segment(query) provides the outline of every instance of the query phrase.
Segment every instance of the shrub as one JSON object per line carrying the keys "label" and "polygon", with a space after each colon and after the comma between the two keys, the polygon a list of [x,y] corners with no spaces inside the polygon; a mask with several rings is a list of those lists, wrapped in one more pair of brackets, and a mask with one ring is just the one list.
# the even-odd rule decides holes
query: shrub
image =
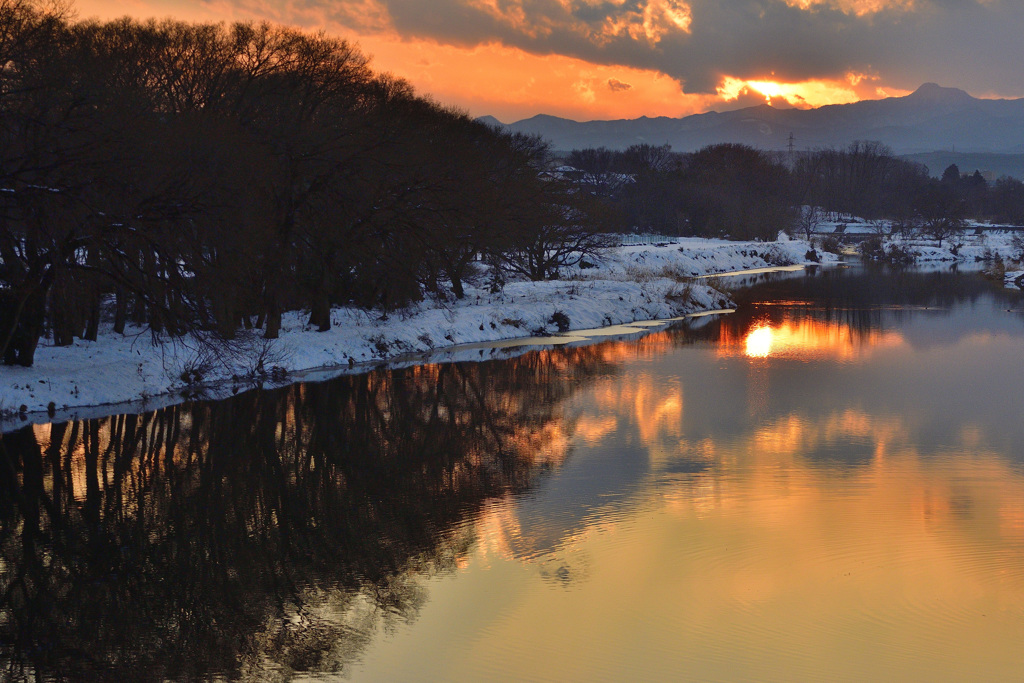
{"label": "shrub", "polygon": [[841,252],[841,244],[838,238],[829,234],[822,240],[821,247],[824,251],[839,255]]}
{"label": "shrub", "polygon": [[889,262],[898,265],[905,265],[913,263],[916,259],[914,253],[907,247],[901,244],[894,243],[890,245],[885,257]]}
{"label": "shrub", "polygon": [[506,282],[504,274],[500,267],[495,265],[491,267],[490,273],[486,281],[486,286],[490,294],[499,294],[503,292]]}
{"label": "shrub", "polygon": [[1011,245],[1013,249],[1012,258],[1017,261],[1024,261],[1024,234],[1017,232],[1011,238]]}
{"label": "shrub", "polygon": [[988,278],[1002,282],[1005,280],[1006,267],[1003,260],[997,253],[995,257],[990,263],[989,267],[982,271],[983,275]]}
{"label": "shrub", "polygon": [[187,385],[195,385],[201,383],[203,380],[205,375],[201,370],[195,369],[185,369],[179,375],[179,379]]}
{"label": "shrub", "polygon": [[245,375],[254,381],[286,372],[279,365],[287,362],[292,355],[289,351],[277,345],[276,340],[268,339],[255,335],[247,335],[240,338],[233,350],[235,357],[246,369]]}
{"label": "shrub", "polygon": [[879,236],[874,236],[860,243],[858,249],[862,256],[869,259],[878,260],[885,258],[885,252],[882,244],[882,240]]}
{"label": "shrub", "polygon": [[666,301],[683,306],[689,305],[692,301],[693,287],[693,282],[689,281],[678,285],[672,286],[666,294]]}
{"label": "shrub", "polygon": [[388,355],[390,348],[386,340],[382,334],[378,334],[370,337],[367,341],[371,342],[378,355],[384,357]]}
{"label": "shrub", "polygon": [[200,349],[183,362],[178,375],[178,379],[186,385],[191,386],[197,385],[203,382],[206,377],[210,374],[213,368],[214,360],[210,354],[203,349]]}
{"label": "shrub", "polygon": [[[649,269],[634,265],[630,265],[625,268],[626,280],[631,282],[642,283],[650,282],[657,277],[662,276]],[[674,270],[668,265],[663,271],[662,275],[666,277],[675,277],[666,273],[674,273]]]}
{"label": "shrub", "polygon": [[548,322],[555,325],[559,332],[565,332],[569,330],[570,324],[570,318],[562,311],[556,310],[552,315]]}
{"label": "shrub", "polygon": [[[766,250],[763,254],[759,255],[768,263],[775,266],[785,266],[794,265],[794,260],[790,254],[777,248],[773,248]],[[757,256],[756,252],[754,255]]]}

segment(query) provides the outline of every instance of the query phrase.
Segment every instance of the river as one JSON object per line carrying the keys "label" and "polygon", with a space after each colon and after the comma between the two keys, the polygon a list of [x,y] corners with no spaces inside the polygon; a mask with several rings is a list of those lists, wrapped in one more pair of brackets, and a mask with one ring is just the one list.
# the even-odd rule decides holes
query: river
{"label": "river", "polygon": [[0,657],[7,678],[57,680],[651,681],[1020,680],[1024,674],[1024,300],[975,274],[879,270],[857,266],[761,276],[755,286],[726,281],[740,307],[733,314],[692,319],[664,330],[591,344],[544,347],[500,361],[417,365],[164,408],[155,412],[24,428],[4,434],[0,454]]}

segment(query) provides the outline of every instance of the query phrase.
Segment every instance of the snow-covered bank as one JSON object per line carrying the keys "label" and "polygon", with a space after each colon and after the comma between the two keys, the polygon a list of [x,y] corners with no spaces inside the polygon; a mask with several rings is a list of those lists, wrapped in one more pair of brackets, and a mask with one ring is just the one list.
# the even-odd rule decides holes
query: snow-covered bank
{"label": "snow-covered bank", "polygon": [[[144,400],[160,406],[216,386],[215,395],[252,385],[251,377],[261,371],[277,379],[320,368],[357,366],[449,346],[519,338],[647,320],[666,319],[701,311],[731,308],[734,303],[707,280],[692,280],[698,276],[806,262],[808,244],[799,240],[765,243],[686,239],[672,245],[619,247],[608,251],[600,261],[566,273],[563,280],[543,282],[510,282],[497,294],[480,287],[469,287],[462,301],[428,299],[415,306],[384,316],[380,312],[338,307],[332,313],[332,330],[320,333],[304,325],[309,314],[298,310],[285,315],[279,341],[265,344],[256,334],[229,354],[214,355],[208,347],[191,340],[154,342],[149,332],[139,328],[123,336],[104,329],[96,342],[77,340],[72,347],[56,347],[42,339],[33,368],[0,366],[0,413],[25,412],[43,420],[49,407],[68,417],[75,408]],[[819,254],[823,262],[835,262],[835,255]]]}
{"label": "snow-covered bank", "polygon": [[899,245],[918,263],[939,262],[978,263],[990,261],[997,255],[1003,259],[1009,259],[1015,250],[1012,244],[1012,233],[1004,231],[975,234],[967,234],[946,240],[941,246],[932,240],[892,238],[887,240],[888,246]]}
{"label": "snow-covered bank", "polygon": [[827,238],[831,232],[835,237],[847,237],[847,249],[855,250],[857,241],[849,242],[852,234],[854,241],[880,239],[884,251],[897,261],[922,264],[933,263],[986,263],[997,257],[1005,261],[1020,257],[1021,249],[1019,245],[1022,235],[1021,231],[1010,229],[997,229],[983,223],[968,221],[962,231],[948,236],[941,242],[923,235],[913,236],[903,236],[891,233],[886,225],[878,226],[861,218],[847,217],[841,221],[824,221],[818,225],[820,239]]}
{"label": "snow-covered bank", "polygon": [[[888,235],[876,242],[874,248],[864,253],[869,257],[899,264],[913,264],[927,268],[946,267],[953,264],[982,271],[996,279],[1002,279],[1007,287],[1024,289],[1024,281],[1019,276],[1022,259],[1021,232],[1013,230],[982,230],[955,235],[941,243],[919,237],[909,238]],[[852,251],[863,251],[869,242],[861,244],[859,248],[848,246]]]}

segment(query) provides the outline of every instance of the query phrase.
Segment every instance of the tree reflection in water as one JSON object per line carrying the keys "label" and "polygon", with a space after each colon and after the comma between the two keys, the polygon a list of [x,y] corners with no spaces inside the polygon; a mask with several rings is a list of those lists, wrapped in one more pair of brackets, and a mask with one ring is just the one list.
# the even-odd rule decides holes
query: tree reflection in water
{"label": "tree reflection in water", "polygon": [[562,461],[573,420],[559,413],[565,398],[613,366],[593,347],[535,352],[507,362],[421,366],[237,396],[225,402],[184,404],[149,413],[27,428],[3,435],[0,445],[0,643],[7,678],[159,680],[223,676],[243,679],[286,678],[291,671],[345,671],[376,629],[413,617],[424,598],[415,576],[450,571],[473,542],[472,525],[464,523],[491,497],[527,489],[543,471]]}

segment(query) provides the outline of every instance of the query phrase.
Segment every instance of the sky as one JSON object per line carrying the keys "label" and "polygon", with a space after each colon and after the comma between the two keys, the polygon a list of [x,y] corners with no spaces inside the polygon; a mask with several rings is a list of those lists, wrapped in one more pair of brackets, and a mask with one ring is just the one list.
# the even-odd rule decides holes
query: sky
{"label": "sky", "polygon": [[477,116],[490,114],[507,123],[542,113],[584,120],[686,115],[713,110],[720,111],[767,102],[775,106],[809,107],[904,95],[926,82],[961,88],[978,97],[1024,97],[1021,36],[1024,31],[1024,0],[78,0],[72,5],[79,18],[175,18],[192,21],[271,21],[352,40],[371,58],[373,68],[407,79],[418,92]]}

